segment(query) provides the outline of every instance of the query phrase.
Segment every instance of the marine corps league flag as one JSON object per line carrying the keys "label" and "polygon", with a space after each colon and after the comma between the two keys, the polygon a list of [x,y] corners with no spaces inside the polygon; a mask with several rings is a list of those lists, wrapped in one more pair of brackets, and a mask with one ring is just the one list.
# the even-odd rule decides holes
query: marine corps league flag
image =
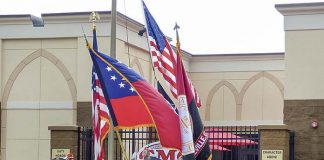
{"label": "marine corps league flag", "polygon": [[[199,113],[198,108],[201,104],[197,94],[188,77],[182,63],[180,51],[180,42],[177,50],[179,51],[176,53],[172,50],[171,46],[157,24],[152,15],[151,15],[144,2],[142,0],[146,22],[146,26],[149,42],[150,50],[152,57],[152,62],[155,68],[156,66],[160,72],[161,72],[165,80],[169,85],[171,93],[178,99],[179,103],[179,109],[178,107],[179,116],[181,120],[182,138],[183,149],[182,152],[186,154],[186,151],[190,156],[191,150],[189,133],[192,138],[193,136],[194,146],[194,154],[197,160],[202,160],[211,159],[211,153],[209,147],[207,134],[205,133],[204,128]],[[193,133],[191,133],[191,124],[187,122],[190,121],[190,117],[192,121]],[[188,110],[190,115],[189,117],[187,116]]]}
{"label": "marine corps league flag", "polygon": [[180,44],[178,40],[177,43],[177,49],[178,57],[177,61],[178,65],[177,66],[178,70],[177,74],[177,78],[179,94],[178,99],[180,103],[180,105],[186,106],[189,111],[191,118],[193,126],[193,135],[195,152],[195,156],[197,160],[204,160],[208,159],[208,160],[212,158],[211,152],[209,146],[207,133],[205,132],[203,124],[201,120],[197,106],[192,94],[189,79],[187,75],[184,67],[182,63],[181,55],[180,50]]}
{"label": "marine corps league flag", "polygon": [[152,126],[156,128],[161,145],[168,148],[181,149],[181,140],[179,118],[175,111],[171,108],[167,102],[158,91],[133,70],[121,62],[95,50],[91,47],[87,40],[87,44],[94,68],[97,72],[98,79],[101,85],[102,92],[106,101],[115,129],[130,129],[147,126]]}

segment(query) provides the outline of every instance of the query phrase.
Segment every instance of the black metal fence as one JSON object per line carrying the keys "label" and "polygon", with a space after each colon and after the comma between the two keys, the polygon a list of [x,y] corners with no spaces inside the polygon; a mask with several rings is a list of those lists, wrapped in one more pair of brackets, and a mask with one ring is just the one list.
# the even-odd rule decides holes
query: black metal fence
{"label": "black metal fence", "polygon": [[[93,133],[91,128],[79,127],[78,130],[78,145],[77,156],[77,160],[92,160],[94,159],[93,148]],[[108,138],[106,137],[104,141],[105,159],[106,160],[108,160],[108,150],[107,145],[108,147]]]}
{"label": "black metal fence", "polygon": [[[206,127],[206,132],[209,137],[209,145],[213,155],[213,160],[259,160],[259,135],[257,130],[255,126],[216,126],[214,127]],[[153,128],[139,128],[141,129],[127,130],[120,130],[119,133],[120,134],[122,143],[125,149],[127,155],[130,159],[135,156],[140,150],[142,148],[148,144],[158,141],[156,130]],[[91,129],[80,129],[79,134],[80,145],[79,146],[78,160],[93,160],[92,133]],[[119,144],[116,136],[115,139],[115,148],[114,159],[122,160],[122,149]],[[107,148],[105,148],[106,152],[106,160],[108,156]],[[106,147],[108,145],[103,145]]]}
{"label": "black metal fence", "polygon": [[257,130],[255,126],[224,126],[218,127],[206,127],[206,131],[209,136],[209,144],[212,151],[213,156],[213,160],[258,160],[259,156],[259,135]]}
{"label": "black metal fence", "polygon": [[93,147],[93,134],[92,129],[80,127],[78,127],[78,142],[77,159],[80,160],[92,160],[93,158],[93,153],[92,155]]}
{"label": "black metal fence", "polygon": [[290,131],[289,136],[289,160],[294,160],[295,158],[295,152],[294,154],[295,150],[295,133],[294,131]]}
{"label": "black metal fence", "polygon": [[[153,142],[157,142],[158,140],[157,133],[155,129],[153,128],[138,128],[140,129],[126,130],[120,130],[119,133],[121,137],[122,142],[126,152],[128,158],[129,157],[130,158],[136,156],[136,155],[140,149],[149,144]],[[116,159],[118,159],[122,160],[122,154],[120,145],[119,145],[117,137],[115,135],[115,151]]]}

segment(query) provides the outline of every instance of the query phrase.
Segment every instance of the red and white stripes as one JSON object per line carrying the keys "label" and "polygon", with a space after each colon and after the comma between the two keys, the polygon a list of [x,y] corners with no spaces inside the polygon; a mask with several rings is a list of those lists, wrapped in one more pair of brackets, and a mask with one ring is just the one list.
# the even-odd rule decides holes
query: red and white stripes
{"label": "red and white stripes", "polygon": [[155,40],[151,37],[149,37],[150,45],[150,49],[152,57],[152,61],[155,68],[156,66],[158,69],[162,74],[167,83],[170,88],[172,94],[176,97],[177,95],[176,76],[176,67],[175,69],[176,63],[176,56],[177,56],[172,50],[171,46],[168,43],[161,54],[161,52],[159,50]]}
{"label": "red and white stripes", "polygon": [[[176,99],[178,95],[176,80],[177,54],[173,50],[167,40],[165,38],[166,44],[166,46],[161,54],[159,50],[156,42],[154,38],[150,36],[149,37],[150,49],[152,57],[152,62],[154,66],[158,68],[158,69],[162,74],[166,82],[169,87],[171,92]],[[189,78],[189,77],[186,78],[188,79],[190,85],[193,96],[198,107],[202,106],[201,105],[201,102],[196,91]]]}
{"label": "red and white stripes", "polygon": [[96,73],[94,71],[93,76],[94,80],[93,81],[93,91],[92,112],[93,129],[94,145],[94,152],[95,160],[104,160],[104,152],[103,143],[104,139],[108,133],[109,132],[110,124],[110,118],[108,109],[106,101],[103,94],[101,86]]}

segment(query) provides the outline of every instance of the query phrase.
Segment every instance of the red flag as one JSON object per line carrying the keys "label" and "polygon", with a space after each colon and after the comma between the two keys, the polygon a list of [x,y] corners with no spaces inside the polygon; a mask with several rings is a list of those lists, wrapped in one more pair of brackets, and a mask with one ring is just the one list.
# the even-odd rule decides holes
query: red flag
{"label": "red flag", "polygon": [[177,48],[176,46],[178,56],[177,63],[178,61],[177,69],[178,67],[177,73],[178,91],[178,95],[181,96],[181,95],[185,97],[187,108],[191,117],[193,129],[193,133],[192,135],[194,142],[195,153],[194,154],[196,158],[196,159],[203,160],[209,160],[213,157],[212,156],[208,143],[208,138],[207,134],[204,129],[203,123],[202,123],[194,96],[192,90],[191,84],[182,62],[179,38],[177,32]]}
{"label": "red flag", "polygon": [[182,149],[181,148],[180,129],[179,118],[176,113],[158,91],[133,70],[119,61],[94,50],[88,45],[89,51],[91,57],[101,85],[103,94],[107,103],[108,108],[109,108],[114,125],[118,129],[130,129],[145,126],[153,126],[156,128],[161,145],[168,148]]}

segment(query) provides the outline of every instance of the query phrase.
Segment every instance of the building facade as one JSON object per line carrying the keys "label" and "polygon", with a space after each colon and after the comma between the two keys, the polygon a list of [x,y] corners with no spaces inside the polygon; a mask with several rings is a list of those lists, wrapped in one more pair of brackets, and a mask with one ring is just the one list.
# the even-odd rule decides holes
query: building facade
{"label": "building facade", "polygon": [[[50,135],[49,126],[61,125],[91,126],[91,60],[85,45],[82,28],[91,40],[92,25],[89,21],[90,12],[80,12],[78,13],[63,13],[43,14],[41,20],[29,15],[0,15],[0,68],[1,124],[1,160],[15,160],[19,159],[36,160],[50,159]],[[200,114],[206,125],[249,125],[272,124],[283,124],[284,97],[285,79],[285,53],[218,54],[206,55],[197,55],[184,52],[184,63],[191,79],[197,90],[202,101],[202,106],[200,110]],[[117,19],[117,58],[137,71],[151,83],[154,84],[154,75],[151,65],[146,36],[137,35],[139,30],[143,29],[143,25],[119,13]],[[99,12],[101,19],[97,24],[97,30],[99,50],[109,54],[110,44],[110,12]],[[162,76],[156,73],[157,78],[162,80]],[[293,79],[288,79],[291,87]]]}

